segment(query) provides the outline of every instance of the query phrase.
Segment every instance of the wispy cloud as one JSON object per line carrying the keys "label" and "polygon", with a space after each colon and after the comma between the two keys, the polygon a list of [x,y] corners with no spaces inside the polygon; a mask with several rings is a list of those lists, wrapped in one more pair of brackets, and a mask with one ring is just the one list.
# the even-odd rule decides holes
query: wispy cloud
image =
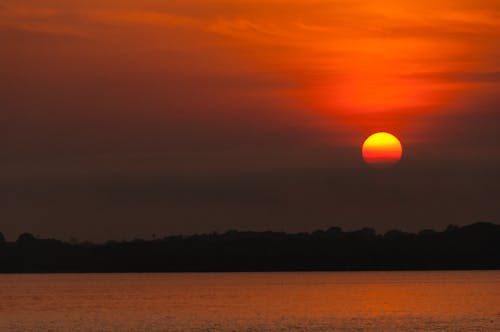
{"label": "wispy cloud", "polygon": [[403,77],[412,79],[433,80],[437,81],[458,82],[485,83],[500,83],[500,71],[494,71],[490,72],[430,72],[416,73],[403,76]]}

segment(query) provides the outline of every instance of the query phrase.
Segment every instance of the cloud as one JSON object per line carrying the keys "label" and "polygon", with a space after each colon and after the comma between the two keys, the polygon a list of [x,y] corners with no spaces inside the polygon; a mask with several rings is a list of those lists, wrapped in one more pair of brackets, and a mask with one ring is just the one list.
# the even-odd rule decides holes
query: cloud
{"label": "cloud", "polygon": [[136,10],[132,11],[118,10],[91,10],[84,13],[91,19],[102,23],[109,24],[145,25],[162,26],[164,27],[175,26],[191,28],[203,28],[204,26],[203,21],[190,17],[178,15],[174,15],[166,12],[150,11],[140,11]]}
{"label": "cloud", "polygon": [[430,72],[418,73],[410,74],[402,76],[403,78],[414,79],[418,79],[436,81],[458,82],[481,83],[500,83],[500,71],[492,71],[490,72]]}

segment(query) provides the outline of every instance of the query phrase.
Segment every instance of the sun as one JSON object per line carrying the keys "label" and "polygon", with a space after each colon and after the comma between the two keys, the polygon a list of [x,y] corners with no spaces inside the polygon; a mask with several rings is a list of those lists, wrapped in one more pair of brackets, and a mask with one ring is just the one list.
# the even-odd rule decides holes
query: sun
{"label": "sun", "polygon": [[364,142],[362,148],[362,156],[366,163],[373,166],[380,167],[390,166],[398,162],[402,156],[402,145],[398,138],[391,134],[386,132],[379,132],[369,136]]}

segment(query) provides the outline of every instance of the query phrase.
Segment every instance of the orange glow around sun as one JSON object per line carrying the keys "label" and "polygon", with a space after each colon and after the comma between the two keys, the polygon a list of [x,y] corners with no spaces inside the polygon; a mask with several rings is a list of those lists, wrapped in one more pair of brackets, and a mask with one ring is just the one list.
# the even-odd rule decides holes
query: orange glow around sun
{"label": "orange glow around sun", "polygon": [[386,166],[393,165],[401,159],[402,155],[402,146],[399,140],[393,135],[386,132],[381,132],[370,135],[364,142],[362,148],[362,156],[366,163],[375,166]]}

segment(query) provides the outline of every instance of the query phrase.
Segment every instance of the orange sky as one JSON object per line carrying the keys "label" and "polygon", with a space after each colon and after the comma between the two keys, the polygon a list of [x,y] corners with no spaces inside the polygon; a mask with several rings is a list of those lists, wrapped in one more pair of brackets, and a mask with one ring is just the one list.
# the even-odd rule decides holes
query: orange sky
{"label": "orange sky", "polygon": [[0,142],[4,156],[0,168],[0,177],[10,183],[38,181],[63,177],[177,173],[283,171],[324,168],[339,171],[363,168],[360,150],[363,141],[371,132],[386,131],[396,134],[402,141],[405,151],[401,166],[409,169],[430,168],[446,163],[464,165],[496,163],[500,160],[498,125],[500,121],[500,2],[496,0],[341,1],[251,0],[170,0],[76,0],[0,0],[0,109],[2,113],[0,128],[6,138]]}
{"label": "orange sky", "polygon": [[[73,75],[98,80],[105,76],[124,75],[131,80],[141,80],[144,75],[150,80],[182,82],[195,85],[204,79],[213,81],[217,92],[207,91],[209,103],[216,108],[230,108],[230,104],[249,98],[276,98],[277,102],[299,105],[316,126],[348,125],[364,134],[381,129],[410,134],[412,129],[410,123],[426,112],[443,110],[450,101],[479,89],[498,89],[499,65],[500,3],[496,1],[373,1],[239,1],[235,3],[217,0],[199,1],[83,1],[79,3],[59,1],[16,1],[2,1],[0,13],[4,41],[17,49],[5,58],[12,75],[45,75],[44,69],[55,75]],[[186,101],[179,98],[173,102],[196,107],[196,98]],[[30,68],[45,61],[44,68]],[[278,112],[271,117],[287,116]]]}

